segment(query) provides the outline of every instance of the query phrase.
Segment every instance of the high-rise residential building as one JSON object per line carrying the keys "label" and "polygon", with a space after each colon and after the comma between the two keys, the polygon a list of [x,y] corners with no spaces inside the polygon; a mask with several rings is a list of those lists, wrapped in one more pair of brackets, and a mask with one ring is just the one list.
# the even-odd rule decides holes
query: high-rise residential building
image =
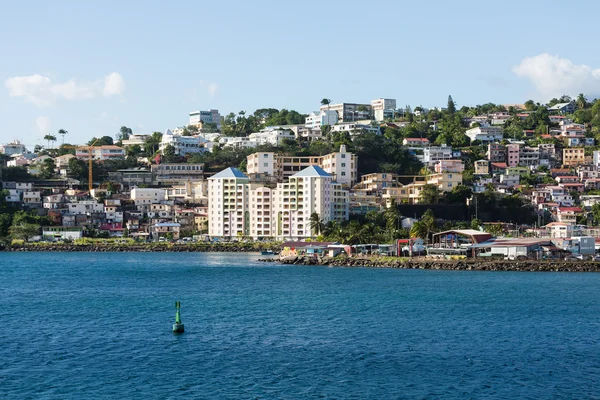
{"label": "high-rise residential building", "polygon": [[349,200],[348,191],[343,189],[340,183],[333,182],[333,177],[318,166],[311,166],[290,177],[286,182],[278,183],[276,187],[250,182],[249,178],[236,168],[229,168],[208,179],[208,219],[209,235],[215,237],[231,237],[249,236],[255,238],[302,239],[314,236],[318,233],[312,231],[310,225],[310,216],[315,212],[323,222],[347,220],[349,215]]}
{"label": "high-rise residential building", "polygon": [[288,181],[277,185],[277,191],[275,201],[277,226],[276,237],[280,239],[288,239],[295,240],[318,235],[311,228],[310,217],[315,212],[323,222],[348,220],[349,214],[349,205],[348,192],[342,189],[340,184],[333,182],[333,177],[328,173],[318,166],[311,166],[290,177]]}
{"label": "high-rise residential building", "polygon": [[333,153],[322,156],[287,156],[271,152],[260,152],[254,153],[247,157],[247,168],[248,174],[261,174],[274,176],[279,182],[310,166],[318,166],[333,176],[333,180],[341,184],[345,187],[349,187],[353,185],[357,182],[357,170],[358,158],[355,154],[347,152],[343,144],[338,152]]}
{"label": "high-rise residential building", "polygon": [[219,237],[231,237],[246,236],[250,234],[249,195],[249,178],[238,169],[230,167],[208,178],[208,219],[209,223],[208,228],[210,236]]}
{"label": "high-rise residential building", "polygon": [[218,129],[222,128],[221,127],[221,116],[217,109],[211,109],[207,111],[194,111],[189,113],[189,125],[202,125],[202,123],[211,123],[216,124]]}

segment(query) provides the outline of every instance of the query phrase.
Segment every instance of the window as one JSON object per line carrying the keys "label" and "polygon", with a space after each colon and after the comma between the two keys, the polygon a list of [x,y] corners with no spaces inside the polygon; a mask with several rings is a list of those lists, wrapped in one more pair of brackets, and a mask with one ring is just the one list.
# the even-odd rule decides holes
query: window
{"label": "window", "polygon": [[347,165],[345,163],[341,163],[341,167],[345,167]]}
{"label": "window", "polygon": [[268,163],[264,163],[264,167],[268,167],[270,165]]}

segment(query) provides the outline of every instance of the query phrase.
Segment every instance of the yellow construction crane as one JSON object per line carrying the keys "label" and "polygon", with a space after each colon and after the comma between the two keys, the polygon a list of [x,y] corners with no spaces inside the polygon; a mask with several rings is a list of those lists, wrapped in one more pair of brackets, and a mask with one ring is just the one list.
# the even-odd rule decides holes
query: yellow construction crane
{"label": "yellow construction crane", "polygon": [[[88,148],[88,188],[90,193],[90,195],[93,188],[93,149],[94,145],[101,139],[96,139],[92,144],[87,146]],[[62,145],[61,148],[67,148],[78,149],[76,148],[87,147],[85,146],[80,146]]]}

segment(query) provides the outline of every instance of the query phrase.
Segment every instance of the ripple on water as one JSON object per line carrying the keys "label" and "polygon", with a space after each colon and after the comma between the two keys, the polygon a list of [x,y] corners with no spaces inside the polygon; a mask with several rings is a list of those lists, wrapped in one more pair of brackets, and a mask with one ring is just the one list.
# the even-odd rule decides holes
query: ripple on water
{"label": "ripple on water", "polygon": [[[600,390],[597,378],[599,374],[600,274],[524,273],[383,270],[352,268],[295,267],[257,264],[256,255],[238,254],[4,254],[0,260],[0,392],[6,398],[256,398],[337,398],[341,399],[434,398],[524,398],[597,398]],[[186,334],[175,336],[170,331],[175,299],[182,302]]]}

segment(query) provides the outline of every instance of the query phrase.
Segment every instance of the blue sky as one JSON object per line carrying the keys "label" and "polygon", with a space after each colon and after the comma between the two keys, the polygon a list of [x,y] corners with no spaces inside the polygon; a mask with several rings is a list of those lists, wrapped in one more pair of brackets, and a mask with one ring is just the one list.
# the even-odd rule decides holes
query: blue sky
{"label": "blue sky", "polygon": [[600,96],[600,55],[596,42],[596,17],[600,11],[600,2],[506,1],[492,5],[481,1],[453,1],[405,2],[390,0],[364,2],[331,0],[294,2],[221,0],[217,2],[180,1],[176,2],[106,1],[4,2],[0,16],[0,120],[2,124],[1,143],[18,138],[31,147],[47,133],[68,129],[67,142],[82,143],[92,136],[114,135],[123,124],[140,134],[184,125],[191,110],[217,108],[223,114],[266,107],[295,109],[305,113],[318,108],[321,97],[329,97],[335,102],[366,102],[379,97],[397,98],[398,105],[443,106],[450,93],[459,106],[485,103],[521,103],[530,98],[540,102],[563,93],[576,94],[583,91],[591,97]]}

